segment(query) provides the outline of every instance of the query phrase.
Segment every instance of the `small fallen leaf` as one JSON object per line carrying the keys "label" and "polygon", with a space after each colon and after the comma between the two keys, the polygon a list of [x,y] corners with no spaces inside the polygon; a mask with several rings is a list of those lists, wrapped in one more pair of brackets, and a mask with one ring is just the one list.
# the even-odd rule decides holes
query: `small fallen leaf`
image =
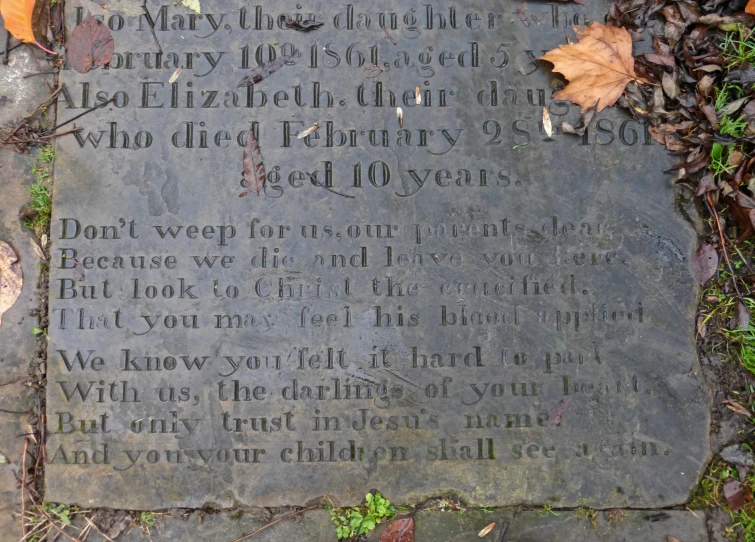
{"label": "small fallen leaf", "polygon": [[95,66],[102,67],[109,63],[114,53],[114,41],[109,29],[103,23],[96,19],[88,12],[87,17],[72,31],[67,43],[67,60],[70,67],[78,73],[87,73]]}
{"label": "small fallen leaf", "polygon": [[593,23],[578,36],[579,40],[576,44],[562,45],[540,57],[554,65],[554,71],[562,73],[570,83],[554,95],[554,99],[567,99],[581,106],[582,113],[597,103],[598,111],[612,105],[618,100],[628,83],[636,78],[632,53],[632,37],[626,29],[598,23]]}
{"label": "small fallen leaf", "polygon": [[249,193],[245,191],[244,193],[243,191],[240,195],[239,193],[239,197],[244,197]]}
{"label": "small fallen leaf", "polygon": [[405,519],[399,519],[392,522],[382,533],[379,542],[414,542],[414,523],[412,518]]}
{"label": "small fallen leaf", "polygon": [[175,82],[179,77],[183,71],[182,67],[178,67],[171,76],[168,82],[171,84]]}
{"label": "small fallen leaf", "polygon": [[19,40],[26,43],[34,43],[41,49],[50,54],[56,54],[56,53],[43,47],[37,40],[34,34],[34,20],[33,15],[35,8],[36,0],[6,0],[0,4],[0,14],[2,16],[6,30],[12,35]]}
{"label": "small fallen leaf", "polygon": [[755,0],[749,0],[745,8],[745,12],[749,14],[755,15]]}
{"label": "small fallen leaf", "polygon": [[744,505],[748,501],[752,500],[752,496],[749,490],[745,487],[737,480],[730,478],[724,483],[723,489],[724,495],[727,501],[734,512],[739,511]]}
{"label": "small fallen leaf", "polygon": [[201,14],[201,10],[200,1],[198,0],[182,0],[183,5],[199,14]]}
{"label": "small fallen leaf", "polygon": [[703,244],[697,248],[691,262],[692,273],[695,278],[701,285],[708,281],[715,273],[718,266],[719,260],[718,254],[715,248],[709,244]]}
{"label": "small fallen leaf", "polygon": [[682,540],[678,538],[671,535],[667,535],[666,538],[666,542],[683,542]]}
{"label": "small fallen leaf", "polygon": [[721,402],[728,408],[738,414],[750,417],[752,415],[750,411],[739,403],[733,400],[725,400]]}
{"label": "small fallen leaf", "polygon": [[709,173],[700,178],[697,189],[695,193],[696,196],[699,196],[711,191],[718,189],[714,181],[714,175],[711,173]]}
{"label": "small fallen leaf", "polygon": [[559,425],[562,421],[562,417],[571,404],[573,399],[570,397],[565,399],[560,400],[553,408],[550,412],[550,419],[549,426]]}
{"label": "small fallen leaf", "polygon": [[4,464],[8,463],[6,456],[4,454],[0,453],[0,464]]}
{"label": "small fallen leaf", "polygon": [[542,116],[543,126],[546,133],[548,137],[551,137],[553,132],[552,127],[551,119],[547,109],[547,107],[543,107]]}
{"label": "small fallen leaf", "polygon": [[82,265],[79,260],[74,258],[74,267],[72,268],[73,276],[76,281],[83,281],[85,278],[85,274],[84,269]]}
{"label": "small fallen leaf", "polygon": [[579,123],[575,126],[573,126],[569,123],[565,121],[562,124],[562,130],[564,133],[582,136],[585,132],[595,116],[597,112],[597,103],[583,113],[581,114]]}
{"label": "small fallen leaf", "polygon": [[15,252],[7,243],[0,241],[0,327],[2,324],[2,317],[4,313],[14,305],[21,293],[23,282],[21,265]]}
{"label": "small fallen leaf", "polygon": [[289,56],[282,56],[273,61],[265,63],[251,70],[247,75],[242,78],[236,88],[238,88],[245,86],[252,86],[258,83],[285,65],[290,58]]}
{"label": "small fallen leaf", "polygon": [[403,111],[401,107],[397,107],[396,111],[397,117],[400,127],[403,127]]}
{"label": "small fallen leaf", "polygon": [[481,538],[485,537],[488,534],[495,528],[496,524],[496,522],[492,522],[484,528],[478,533],[478,537]]}
{"label": "small fallen leaf", "polygon": [[40,246],[34,239],[30,239],[30,243],[36,255],[42,260],[47,260],[47,258],[43,250]]}
{"label": "small fallen leaf", "polygon": [[415,88],[415,101],[416,105],[421,105],[422,100],[421,95],[421,89],[419,85],[418,84]]}
{"label": "small fallen leaf", "polygon": [[318,123],[314,123],[314,125],[301,132],[297,135],[297,139],[302,139],[313,133],[319,129],[319,127]]}
{"label": "small fallen leaf", "polygon": [[254,135],[252,127],[250,127],[243,155],[243,159],[244,177],[246,186],[254,190],[259,195],[265,185],[266,175],[264,164],[259,145]]}
{"label": "small fallen leaf", "polygon": [[746,305],[740,300],[738,300],[735,306],[734,315],[729,325],[729,329],[746,330],[749,328],[750,320],[750,313]]}

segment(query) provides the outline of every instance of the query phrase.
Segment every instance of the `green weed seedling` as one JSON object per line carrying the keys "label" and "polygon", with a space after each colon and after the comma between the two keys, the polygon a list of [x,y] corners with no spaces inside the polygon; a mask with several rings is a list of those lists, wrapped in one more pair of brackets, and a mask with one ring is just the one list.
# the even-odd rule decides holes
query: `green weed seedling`
{"label": "green weed seedling", "polygon": [[395,508],[391,505],[389,500],[382,498],[381,493],[377,492],[373,494],[369,493],[365,496],[365,506],[343,509],[332,508],[330,511],[332,520],[336,527],[336,533],[339,540],[362,536],[374,530],[382,521],[395,516]]}

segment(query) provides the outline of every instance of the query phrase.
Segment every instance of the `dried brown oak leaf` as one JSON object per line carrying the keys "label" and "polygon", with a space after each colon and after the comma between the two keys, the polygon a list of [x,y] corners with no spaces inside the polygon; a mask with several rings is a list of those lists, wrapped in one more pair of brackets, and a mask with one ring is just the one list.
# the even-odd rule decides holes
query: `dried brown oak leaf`
{"label": "dried brown oak leaf", "polygon": [[0,325],[2,325],[2,317],[5,312],[14,305],[21,293],[23,282],[21,265],[18,261],[18,257],[14,251],[7,243],[0,241]]}
{"label": "dried brown oak leaf", "polygon": [[612,105],[619,99],[627,84],[637,78],[634,69],[634,59],[632,55],[632,37],[626,29],[598,23],[594,23],[582,32],[577,43],[564,45],[545,54],[541,59],[552,63],[555,71],[563,74],[570,83],[553,96],[557,99],[566,99],[581,106],[582,112],[597,104],[598,111]]}
{"label": "dried brown oak leaf", "polygon": [[[5,0],[0,2],[0,11],[6,28],[9,33],[19,40],[26,43],[33,43],[46,52],[52,54],[56,53],[43,47],[37,40],[34,33],[35,25],[38,21],[34,18],[36,1],[34,0]],[[43,29],[38,27],[38,32],[42,33]]]}
{"label": "dried brown oak leaf", "polygon": [[251,127],[250,127],[243,155],[243,167],[245,183],[247,187],[255,191],[259,195],[265,185],[266,173],[259,145]]}
{"label": "dried brown oak leaf", "polygon": [[95,66],[104,66],[109,63],[114,53],[114,41],[109,29],[101,22],[88,13],[86,18],[72,31],[67,43],[67,60],[70,67],[78,73],[87,73]]}

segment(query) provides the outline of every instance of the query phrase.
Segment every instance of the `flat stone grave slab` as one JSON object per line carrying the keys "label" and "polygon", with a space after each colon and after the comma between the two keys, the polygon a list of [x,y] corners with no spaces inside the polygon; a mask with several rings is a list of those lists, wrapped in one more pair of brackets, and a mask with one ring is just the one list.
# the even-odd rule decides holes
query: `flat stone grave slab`
{"label": "flat stone grave slab", "polygon": [[[543,504],[605,508],[666,506],[685,502],[709,455],[707,398],[694,349],[693,320],[697,292],[688,265],[696,240],[662,171],[671,163],[641,123],[615,110],[604,110],[583,137],[561,134],[561,121],[577,122],[579,107],[551,98],[559,79],[536,57],[565,41],[571,26],[605,18],[606,5],[480,2],[225,2],[202,0],[200,15],[172,2],[148,1],[149,16],[135,14],[129,2],[98,3],[81,0],[68,3],[69,29],[90,12],[112,29],[116,52],[108,68],[82,74],[63,70],[59,122],[112,100],[75,122],[83,131],[57,142],[51,273],[46,499],[129,509],[249,505],[300,505],[327,494],[339,504],[357,504],[375,487],[398,504],[450,492],[472,505]],[[243,152],[250,129],[259,143],[267,181],[260,195],[243,182]],[[237,85],[258,64],[283,58],[284,65],[249,87]],[[322,28],[306,33],[290,28],[286,19],[321,21]],[[544,107],[556,126],[550,137],[542,126]]]}

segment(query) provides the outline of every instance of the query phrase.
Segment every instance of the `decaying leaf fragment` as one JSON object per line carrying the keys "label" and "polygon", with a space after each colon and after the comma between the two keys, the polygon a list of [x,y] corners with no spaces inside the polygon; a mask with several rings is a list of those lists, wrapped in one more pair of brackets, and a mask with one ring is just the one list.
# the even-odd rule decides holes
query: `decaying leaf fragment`
{"label": "decaying leaf fragment", "polygon": [[397,107],[396,111],[397,115],[397,117],[400,127],[403,127],[403,111],[401,107]]}
{"label": "decaying leaf fragment", "polygon": [[67,43],[67,60],[70,67],[78,73],[87,73],[95,66],[102,67],[109,63],[114,53],[114,40],[107,26],[88,13],[86,18],[72,31]]}
{"label": "decaying leaf fragment", "polygon": [[253,127],[250,127],[245,147],[244,146],[243,163],[244,177],[246,186],[255,191],[258,196],[264,187],[266,178],[266,174],[260,148],[253,131]]}
{"label": "decaying leaf fragment", "polygon": [[718,254],[715,248],[709,244],[703,244],[697,248],[691,262],[692,272],[698,283],[702,285],[710,279],[715,273],[718,266],[719,260]]}
{"label": "decaying leaf fragment", "polygon": [[496,522],[492,522],[484,528],[478,533],[478,538],[483,538],[489,534],[495,527],[496,526]]}
{"label": "decaying leaf fragment", "polygon": [[422,98],[421,95],[421,89],[419,85],[418,84],[415,88],[415,101],[416,105],[421,105]]}
{"label": "decaying leaf fragment", "polygon": [[182,0],[182,4],[188,8],[196,12],[201,14],[201,8],[199,0]]}
{"label": "decaying leaf fragment", "polygon": [[247,86],[252,86],[259,83],[265,78],[281,68],[289,60],[290,56],[282,56],[273,61],[265,63],[251,70],[246,76],[242,78],[236,88]]}
{"label": "decaying leaf fragment", "polygon": [[0,325],[2,325],[2,316],[17,300],[21,293],[23,281],[21,265],[15,252],[7,243],[0,241]]}
{"label": "decaying leaf fragment", "polygon": [[183,70],[182,67],[178,67],[169,79],[169,84],[173,83],[178,79],[181,74]]}
{"label": "decaying leaf fragment", "polygon": [[301,132],[297,135],[297,139],[302,139],[306,137],[319,129],[319,127],[318,123],[314,123],[313,126],[312,126]]}
{"label": "decaying leaf fragment", "polygon": [[385,529],[381,535],[379,542],[414,542],[414,524],[412,518],[407,518],[405,519],[399,519],[394,521]]}
{"label": "decaying leaf fragment", "polygon": [[548,137],[551,137],[553,132],[552,128],[552,124],[551,119],[547,107],[543,107],[542,116],[543,127]]}
{"label": "decaying leaf fragment", "polygon": [[596,104],[598,112],[612,105],[618,100],[627,84],[636,78],[632,53],[632,37],[626,29],[598,23],[593,23],[578,36],[579,40],[576,44],[562,45],[544,55],[542,59],[554,64],[554,71],[562,73],[570,83],[566,87],[553,96],[557,99],[567,99],[581,106],[583,112]]}

